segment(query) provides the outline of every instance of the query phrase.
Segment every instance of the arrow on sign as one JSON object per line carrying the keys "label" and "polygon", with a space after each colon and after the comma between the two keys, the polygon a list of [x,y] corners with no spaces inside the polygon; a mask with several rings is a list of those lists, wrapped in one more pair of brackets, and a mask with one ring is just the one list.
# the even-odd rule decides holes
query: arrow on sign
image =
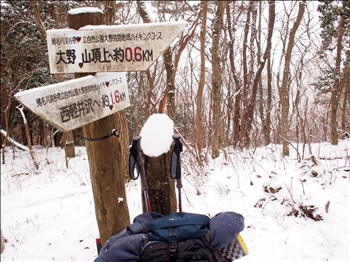
{"label": "arrow on sign", "polygon": [[67,131],[72,130],[102,118],[129,107],[130,103],[128,92],[126,73],[122,72],[120,73],[111,73],[95,76],[88,76],[59,83],[23,91],[15,94],[15,98],[32,111],[49,122],[56,127],[62,130]]}
{"label": "arrow on sign", "polygon": [[47,31],[47,40],[50,69],[51,74],[60,73],[108,72],[144,71],[149,68],[171,43],[184,29],[187,23],[185,22],[169,22],[165,23],[154,23],[130,25],[112,26],[87,26],[83,27],[78,30],[70,29],[56,29]]}

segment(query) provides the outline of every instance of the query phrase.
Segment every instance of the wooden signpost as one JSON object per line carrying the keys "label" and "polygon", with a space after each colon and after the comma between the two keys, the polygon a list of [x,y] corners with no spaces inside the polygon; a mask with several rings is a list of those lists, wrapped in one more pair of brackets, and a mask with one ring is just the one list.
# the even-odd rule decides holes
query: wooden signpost
{"label": "wooden signpost", "polygon": [[[17,93],[15,97],[28,108],[58,128],[65,131],[75,129],[82,126],[88,156],[96,213],[102,246],[109,237],[125,228],[129,224],[129,219],[122,166],[121,145],[118,139],[111,140],[109,135],[112,129],[118,128],[117,120],[112,114],[129,106],[129,100],[126,75],[126,71],[143,71],[148,69],[178,35],[184,30],[186,23],[182,22],[113,26],[101,26],[103,15],[102,10],[78,8],[68,14],[69,26],[75,29],[55,29],[47,31],[47,40],[50,70],[51,74],[66,73],[75,73],[76,79]],[[115,72],[102,75],[86,75],[97,72]]]}
{"label": "wooden signpost", "polygon": [[127,108],[130,104],[127,85],[126,73],[120,72],[118,73],[111,73],[95,76],[91,75],[51,85],[28,90],[15,94],[15,98],[19,100],[24,105],[59,129],[66,131],[72,130],[112,114],[123,109]]}
{"label": "wooden signpost", "polygon": [[123,71],[143,71],[149,68],[155,61],[186,26],[186,22],[167,22],[163,23],[134,24],[115,26],[87,26],[83,27],[78,30],[70,29],[47,30],[47,39],[50,69],[51,74],[62,73],[75,73]]}

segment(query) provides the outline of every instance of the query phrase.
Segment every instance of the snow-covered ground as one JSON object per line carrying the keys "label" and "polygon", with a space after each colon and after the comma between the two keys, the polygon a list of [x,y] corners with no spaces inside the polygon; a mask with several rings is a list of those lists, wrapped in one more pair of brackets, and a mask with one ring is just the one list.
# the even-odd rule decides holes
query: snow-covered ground
{"label": "snow-covered ground", "polygon": [[[245,229],[241,234],[251,254],[239,260],[244,261],[349,261],[349,206],[350,140],[341,140],[338,146],[332,146],[328,143],[316,144],[311,145],[311,151],[317,162],[312,161],[309,154],[300,163],[296,159],[295,149],[291,148],[291,157],[282,158],[279,145],[271,145],[250,151],[225,150],[219,159],[211,161],[203,174],[199,175],[191,168],[193,160],[186,147],[182,156],[183,168],[183,211],[202,213],[212,216],[221,211],[233,211],[241,213],[245,218]],[[5,153],[5,164],[1,164],[1,229],[6,241],[6,247],[0,261],[20,260],[25,261],[92,261],[97,255],[95,240],[98,234],[86,151],[84,147],[76,147],[76,157],[70,160],[66,168],[64,152],[61,148],[34,147],[35,156],[40,165],[37,171],[28,152],[6,146]],[[141,212],[140,180],[129,182],[126,187],[131,220]]]}

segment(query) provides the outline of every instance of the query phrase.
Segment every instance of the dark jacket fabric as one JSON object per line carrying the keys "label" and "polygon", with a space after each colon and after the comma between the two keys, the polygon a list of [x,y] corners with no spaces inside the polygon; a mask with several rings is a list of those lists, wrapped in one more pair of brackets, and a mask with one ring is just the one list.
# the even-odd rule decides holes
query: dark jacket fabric
{"label": "dark jacket fabric", "polygon": [[[147,240],[146,233],[148,230],[147,223],[164,215],[154,212],[146,212],[136,217],[130,225],[123,231],[109,238],[101,250],[99,255],[94,262],[135,262],[142,261],[140,257],[142,249]],[[220,212],[209,220],[209,235],[211,247],[214,251],[229,245],[244,228],[244,217],[238,213],[232,212]]]}

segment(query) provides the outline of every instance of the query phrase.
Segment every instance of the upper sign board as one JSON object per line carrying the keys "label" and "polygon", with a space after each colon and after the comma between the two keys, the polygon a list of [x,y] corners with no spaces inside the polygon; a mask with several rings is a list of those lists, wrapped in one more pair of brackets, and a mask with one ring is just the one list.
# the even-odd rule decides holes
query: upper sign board
{"label": "upper sign board", "polygon": [[112,26],[87,26],[83,27],[78,30],[70,29],[56,29],[47,31],[47,40],[50,70],[51,74],[64,73],[112,72],[143,71],[149,68],[152,64],[166,49],[170,44],[184,29],[187,23],[185,22],[168,22],[166,23],[153,23],[132,25]]}
{"label": "upper sign board", "polygon": [[126,74],[124,71],[119,73],[111,73],[95,76],[88,76],[46,86],[23,91],[15,94],[15,98],[19,100],[24,105],[59,129],[66,131],[72,130],[112,114],[125,108],[129,107],[130,103],[128,92]]}

